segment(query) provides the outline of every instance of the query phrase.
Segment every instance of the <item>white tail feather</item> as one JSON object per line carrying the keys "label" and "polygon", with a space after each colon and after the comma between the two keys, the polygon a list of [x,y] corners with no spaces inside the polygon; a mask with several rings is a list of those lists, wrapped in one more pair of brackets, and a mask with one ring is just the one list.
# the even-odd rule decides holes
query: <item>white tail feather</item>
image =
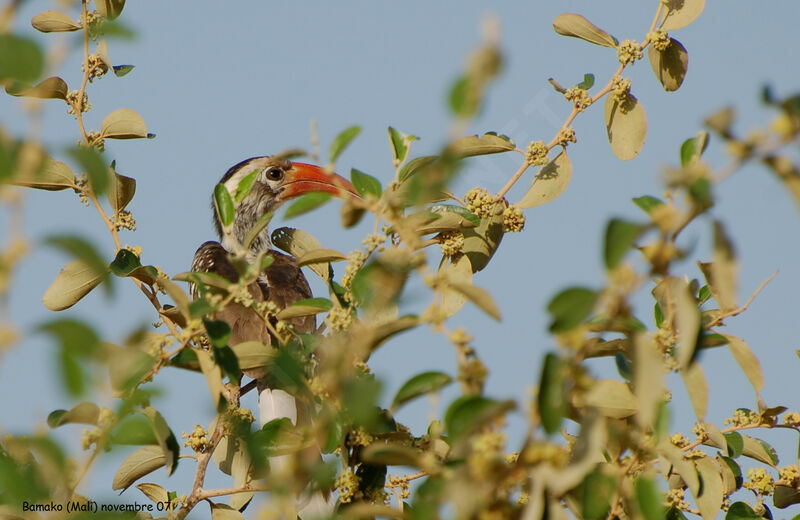
{"label": "white tail feather", "polygon": [[[293,425],[297,426],[297,403],[295,397],[282,390],[265,388],[260,391],[258,400],[259,414],[259,422],[262,427],[267,423],[278,418],[289,418]],[[333,513],[335,502],[332,495],[326,499],[322,492],[317,491],[310,495],[304,493],[298,496],[296,507],[298,516],[303,520],[309,520],[328,517]],[[288,471],[291,455],[281,455],[269,458],[271,471],[278,474]]]}

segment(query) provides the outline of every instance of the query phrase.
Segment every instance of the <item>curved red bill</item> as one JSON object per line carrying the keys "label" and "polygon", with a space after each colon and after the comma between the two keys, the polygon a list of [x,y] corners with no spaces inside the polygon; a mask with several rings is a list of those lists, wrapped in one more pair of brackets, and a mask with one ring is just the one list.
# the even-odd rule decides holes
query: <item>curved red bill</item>
{"label": "curved red bill", "polygon": [[334,173],[327,173],[323,168],[310,164],[293,162],[291,168],[286,173],[286,180],[283,186],[283,190],[278,196],[278,200],[285,200],[311,192],[326,192],[345,199],[350,197],[360,199],[352,184],[346,178]]}

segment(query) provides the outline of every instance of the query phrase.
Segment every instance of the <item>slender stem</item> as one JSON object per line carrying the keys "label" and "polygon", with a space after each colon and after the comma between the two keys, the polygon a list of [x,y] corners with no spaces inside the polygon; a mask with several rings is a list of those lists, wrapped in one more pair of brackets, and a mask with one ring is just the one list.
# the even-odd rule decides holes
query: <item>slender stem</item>
{"label": "slender stem", "polygon": [[738,308],[724,313],[718,316],[707,325],[708,328],[718,325],[726,318],[735,316],[745,311],[758,295],[770,281],[776,277],[779,271],[776,271],[762,282],[759,286],[745,303],[745,304]]}
{"label": "slender stem", "polygon": [[267,486],[252,486],[247,485],[243,486],[231,487],[211,490],[206,490],[200,491],[198,495],[200,500],[204,500],[215,497],[235,494],[249,492],[258,492],[269,491],[271,488]]}

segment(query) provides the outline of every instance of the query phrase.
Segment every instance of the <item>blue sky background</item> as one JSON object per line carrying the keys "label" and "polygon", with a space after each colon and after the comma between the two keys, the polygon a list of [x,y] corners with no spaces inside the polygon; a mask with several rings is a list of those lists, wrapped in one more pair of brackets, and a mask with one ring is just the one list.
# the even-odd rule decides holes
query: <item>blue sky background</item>
{"label": "blue sky background", "polygon": [[[106,157],[116,159],[118,172],[137,178],[137,194],[130,207],[139,225],[135,233],[122,231],[122,243],[143,246],[143,260],[173,274],[187,270],[197,245],[214,237],[209,204],[212,188],[228,167],[247,157],[308,145],[310,120],[317,119],[323,156],[335,134],[351,124],[362,125],[363,133],[337,161],[340,174],[355,166],[387,183],[394,175],[385,128],[390,125],[421,137],[411,155],[437,152],[451,125],[445,93],[480,40],[480,20],[492,13],[501,21],[505,67],[469,132],[500,131],[523,147],[530,139],[550,140],[569,112],[569,105],[546,83],[549,76],[569,86],[591,71],[602,86],[617,67],[615,51],[555,35],[550,23],[561,12],[579,12],[620,39],[643,39],[658,1],[456,2],[196,2],[128,2],[121,19],[138,32],[137,40],[108,42],[113,63],[137,66],[126,78],[105,77],[89,86],[88,126],[97,130],[105,114],[123,106],[139,112],[156,140],[106,142]],[[616,160],[607,144],[601,106],[592,107],[574,122],[579,142],[569,149],[575,173],[566,192],[553,203],[528,211],[525,232],[506,236],[495,259],[474,281],[494,294],[504,318],[499,324],[469,305],[450,324],[466,326],[475,336],[475,348],[491,370],[486,393],[495,397],[524,399],[537,382],[541,357],[556,346],[547,334],[546,302],[567,285],[601,286],[604,275],[601,250],[604,225],[611,216],[645,219],[629,199],[645,194],[661,195],[661,166],[677,163],[680,143],[700,130],[704,116],[727,104],[737,105],[739,133],[768,124],[774,114],[759,104],[760,86],[769,81],[781,97],[800,90],[796,22],[800,7],[796,0],[771,0],[768,8],[752,1],[710,1],[696,23],[673,34],[689,51],[689,73],[680,91],[666,94],[657,82],[646,58],[625,72],[648,115],[649,133],[642,153],[629,163]],[[38,192],[26,191],[24,228],[32,247],[17,275],[6,307],[10,319],[26,333],[24,340],[0,357],[0,433],[44,429],[48,412],[75,404],[63,392],[53,361],[56,345],[31,329],[43,321],[69,315],[90,321],[108,341],[119,343],[137,327],[157,321],[151,306],[131,283],[117,283],[117,299],[109,301],[97,290],[71,309],[56,315],[42,307],[41,297],[68,258],[40,243],[46,235],[79,230],[112,259],[113,243],[94,210],[82,206],[71,192]],[[780,183],[762,167],[744,168],[715,189],[717,204],[709,214],[726,222],[741,263],[740,302],[777,268],[781,271],[745,314],[728,321],[727,332],[743,337],[760,359],[768,380],[763,394],[768,403],[798,410],[797,293],[800,283],[799,209]],[[369,365],[385,381],[384,404],[410,375],[433,368],[455,374],[455,354],[446,341],[424,330],[402,335],[379,350]],[[156,379],[166,395],[155,402],[177,434],[211,419],[210,401],[203,376],[168,368]],[[756,407],[752,389],[726,348],[706,352],[701,360],[711,387],[708,420],[718,424],[738,406]],[[325,246],[345,251],[358,247],[368,229],[340,231],[337,203],[289,223],[317,235]],[[520,164],[518,154],[471,160],[453,191],[459,195],[478,184],[496,193]],[[77,125],[60,101],[45,105],[44,138],[55,154],[78,139]],[[108,481],[127,450],[121,449],[103,457],[81,490],[97,500],[114,499]],[[699,278],[695,259],[709,260],[711,218],[706,215],[684,232],[683,245],[697,242],[693,253],[679,271]],[[687,433],[695,419],[679,378],[673,376],[674,428]],[[19,99],[1,96],[0,124],[20,136],[26,127]],[[26,3],[14,30],[46,42],[59,37],[37,34],[29,25],[31,16],[54,5],[43,0]],[[420,432],[432,407],[425,399],[400,411],[398,419]],[[762,436],[777,445],[784,466],[796,458],[797,440],[785,432]],[[161,471],[148,479],[188,492],[193,465],[184,463],[167,483]],[[57,72],[75,89],[80,85],[80,56],[76,51]],[[652,327],[652,299],[642,290],[637,315]],[[727,163],[720,142],[714,139],[706,156],[716,168]],[[54,434],[77,447],[81,427],[66,427]],[[510,421],[510,450],[522,435],[522,413]],[[598,374],[614,377],[613,360],[592,363]],[[0,207],[0,238],[8,235],[8,212]],[[528,176],[509,194],[518,201],[529,182]],[[145,500],[133,488],[116,500]],[[443,394],[437,413],[455,396],[455,390]]]}

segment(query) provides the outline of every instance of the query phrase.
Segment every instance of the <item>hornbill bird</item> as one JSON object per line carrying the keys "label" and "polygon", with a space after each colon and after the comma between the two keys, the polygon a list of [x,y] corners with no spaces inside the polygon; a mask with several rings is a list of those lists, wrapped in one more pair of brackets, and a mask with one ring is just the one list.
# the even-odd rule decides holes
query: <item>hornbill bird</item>
{"label": "hornbill bird", "polygon": [[[352,185],[345,179],[315,166],[266,156],[247,159],[231,167],[220,180],[233,198],[242,179],[258,171],[250,192],[237,204],[230,232],[226,233],[216,209],[214,213],[214,224],[222,242],[208,241],[201,245],[195,253],[191,271],[217,274],[233,283],[239,281],[239,273],[230,259],[231,255],[242,247],[249,232],[262,216],[277,209],[284,201],[309,192],[327,192],[342,197],[358,197]],[[312,296],[308,282],[293,258],[272,249],[269,232],[265,227],[252,241],[246,255],[247,261],[252,262],[263,252],[274,260],[247,289],[255,302],[271,301],[280,309]],[[274,419],[288,417],[294,425],[309,426],[310,412],[305,404],[277,386],[266,370],[253,374],[247,374],[257,378],[259,417],[261,426]],[[226,322],[231,328],[230,347],[246,341],[260,341],[270,345],[271,339],[267,323],[251,308],[232,302],[215,314],[214,318]],[[303,519],[329,515],[333,508],[332,498],[324,496],[322,492],[304,493],[297,499],[297,513]],[[314,315],[287,320],[297,333],[315,333],[316,320]],[[287,465],[289,455],[270,457],[271,470],[281,472]],[[319,450],[312,446],[310,455],[304,452],[302,456],[320,457]],[[197,287],[191,285],[192,298],[197,298]]]}

